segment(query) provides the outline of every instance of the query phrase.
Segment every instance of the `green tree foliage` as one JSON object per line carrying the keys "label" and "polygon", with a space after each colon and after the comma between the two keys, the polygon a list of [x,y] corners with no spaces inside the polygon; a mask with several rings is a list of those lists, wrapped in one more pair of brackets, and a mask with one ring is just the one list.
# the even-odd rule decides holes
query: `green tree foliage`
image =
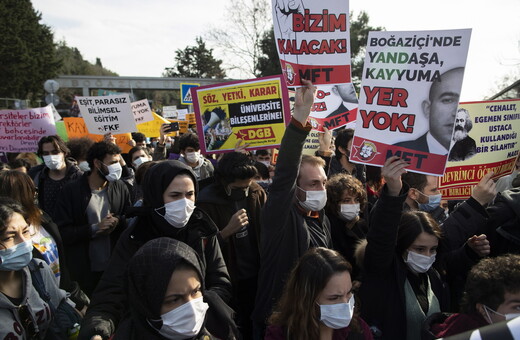
{"label": "green tree foliage", "polygon": [[354,84],[359,85],[361,81],[367,41],[369,31],[381,31],[386,29],[383,27],[374,27],[369,25],[369,16],[365,11],[361,11],[355,20],[353,12],[350,13],[350,34],[351,42],[350,40],[351,56],[352,78]]}
{"label": "green tree foliage", "polygon": [[101,60],[97,57],[95,65],[83,59],[83,57],[77,48],[68,46],[65,41],[59,41],[56,49],[57,53],[57,56],[61,62],[61,66],[58,71],[58,74],[65,75],[87,75],[110,76],[117,76],[118,74],[107,69],[102,66]]}
{"label": "green tree foliage", "polygon": [[167,68],[163,75],[167,77],[182,77],[205,78],[212,78],[221,79],[226,77],[225,71],[221,67],[222,61],[213,57],[213,49],[208,49],[205,43],[201,37],[196,37],[196,46],[187,46],[184,50],[178,49],[175,53],[175,66],[172,68]]}
{"label": "green tree foliage", "polygon": [[50,28],[44,24],[40,24],[41,14],[35,11],[30,0],[0,0],[0,80],[0,97],[4,97],[24,99],[35,99],[43,93],[43,82],[55,76],[59,67],[59,62],[56,56],[55,45],[53,41],[53,35]]}
{"label": "green tree foliage", "polygon": [[[365,53],[365,49],[369,31],[379,31],[385,29],[382,27],[374,27],[369,25],[369,17],[367,13],[363,11],[355,18],[352,12],[350,14],[350,34],[352,77],[355,84],[359,85],[361,78]],[[277,52],[273,28],[265,33],[260,44],[263,55],[259,59],[257,73],[258,76],[268,76],[282,73]]]}

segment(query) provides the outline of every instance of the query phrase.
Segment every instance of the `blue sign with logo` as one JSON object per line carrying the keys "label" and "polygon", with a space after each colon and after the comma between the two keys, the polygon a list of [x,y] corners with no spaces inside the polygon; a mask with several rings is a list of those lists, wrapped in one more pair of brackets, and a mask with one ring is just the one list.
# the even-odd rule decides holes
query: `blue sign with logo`
{"label": "blue sign with logo", "polygon": [[185,105],[189,105],[193,103],[193,102],[190,90],[191,88],[200,86],[200,84],[194,83],[181,83],[181,104]]}

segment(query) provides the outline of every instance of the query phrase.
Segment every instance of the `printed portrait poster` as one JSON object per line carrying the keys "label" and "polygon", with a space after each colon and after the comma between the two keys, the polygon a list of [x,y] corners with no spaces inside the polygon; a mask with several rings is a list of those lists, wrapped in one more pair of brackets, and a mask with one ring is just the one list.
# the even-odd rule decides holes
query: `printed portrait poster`
{"label": "printed portrait poster", "polygon": [[49,105],[45,107],[20,110],[0,110],[0,151],[9,152],[36,152],[38,148],[38,142],[42,137],[50,135],[56,135],[56,128],[52,109]]}
{"label": "printed portrait poster", "polygon": [[137,128],[132,110],[130,99],[128,94],[121,94],[119,95],[87,97],[83,97],[77,96],[76,98],[81,114],[84,119],[89,132],[92,134],[98,134],[103,135],[107,133],[118,134],[136,132]]}
{"label": "printed portrait poster", "polygon": [[473,186],[477,184],[485,174],[492,170],[494,179],[511,174],[515,167],[515,162],[519,152],[520,146],[520,100],[511,100],[489,101],[460,103],[456,118],[455,130],[448,158],[449,158],[444,176],[440,180],[440,188],[444,199],[453,200],[469,198]]}
{"label": "printed portrait poster", "polygon": [[458,106],[471,33],[470,29],[455,30],[396,32],[369,32],[360,92],[358,113],[350,160],[359,163],[382,166],[387,158],[396,155],[410,162],[409,171],[439,176],[443,175],[451,142],[455,120],[455,115]]}
{"label": "printed portrait poster", "polygon": [[293,0],[295,1],[272,0],[273,21],[276,44],[284,77],[289,87],[296,87],[301,86],[301,78],[311,80],[314,85],[351,83],[351,66],[349,26],[349,1],[328,0],[314,1]]}
{"label": "printed portrait poster", "polygon": [[266,149],[279,146],[290,117],[289,101],[286,87],[281,75],[268,77],[192,88],[198,135],[201,142],[201,148],[203,153],[217,153],[233,151],[236,143],[240,139],[249,144],[248,150]]}
{"label": "printed portrait poster", "polygon": [[351,126],[355,124],[358,108],[358,98],[354,87],[352,83],[344,83],[346,84],[324,85],[317,86],[317,90],[315,100],[311,110],[309,121],[313,129],[322,132],[324,127],[333,130],[346,126]]}

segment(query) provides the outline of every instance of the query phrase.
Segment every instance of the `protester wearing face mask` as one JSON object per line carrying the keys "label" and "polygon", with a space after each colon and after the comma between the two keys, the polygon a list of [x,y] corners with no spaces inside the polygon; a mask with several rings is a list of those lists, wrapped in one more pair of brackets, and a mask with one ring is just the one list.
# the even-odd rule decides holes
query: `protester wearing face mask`
{"label": "protester wearing face mask", "polygon": [[[32,284],[31,273],[28,266],[32,259],[33,246],[31,240],[29,226],[26,220],[26,215],[21,205],[9,198],[1,197],[0,204],[0,339],[44,339],[49,328],[52,317],[49,304],[41,298],[39,294]],[[39,268],[45,287],[53,305],[58,306],[60,302],[66,299],[66,292],[58,288],[53,272],[43,260],[35,259],[35,263]]]}
{"label": "protester wearing face mask", "polygon": [[254,322],[254,339],[262,339],[265,322],[272,310],[273,304],[281,294],[284,281],[294,264],[307,249],[314,247],[333,247],[330,232],[330,223],[323,210],[327,200],[325,185],[327,179],[323,167],[325,163],[321,158],[308,155],[302,155],[303,145],[311,129],[311,125],[307,122],[314,99],[316,89],[311,82],[303,80],[305,86],[298,89],[295,96],[294,114],[286,130],[282,139],[275,172],[266,203],[262,211],[262,225],[260,243],[261,264],[259,274],[258,289],[252,318]]}
{"label": "protester wearing face mask", "polygon": [[404,211],[403,204],[407,197],[409,188],[401,179],[401,175],[406,172],[406,167],[410,164],[394,155],[388,159],[381,171],[386,183],[382,191],[381,197],[373,209],[364,254],[360,259],[363,269],[363,282],[360,292],[362,301],[361,314],[363,318],[382,339],[398,339],[413,340],[421,338],[421,324],[432,314],[450,309],[450,294],[446,280],[458,274],[467,272],[474,263],[468,252],[473,250],[462,247],[456,251],[448,251],[452,244],[448,234],[441,239],[441,228],[428,213],[416,210]]}
{"label": "protester wearing face mask", "polygon": [[131,148],[128,154],[133,167],[136,171],[138,170],[139,166],[143,164],[152,160],[152,158],[145,147],[139,146],[138,146]]}
{"label": "protester wearing face mask", "polygon": [[462,203],[446,217],[445,211],[440,205],[442,196],[438,187],[438,177],[409,172],[403,175],[403,181],[410,187],[404,204],[402,209],[414,211],[418,210],[426,212],[440,224],[449,248],[448,250],[455,250],[464,245],[469,238],[476,234],[478,235],[482,233],[489,217],[485,207],[493,200],[496,194],[496,185],[492,179],[493,173],[491,172],[487,173],[473,189],[470,198]]}
{"label": "protester wearing face mask", "polygon": [[326,339],[344,340],[349,339],[374,339],[366,323],[355,313],[355,301],[351,277],[352,267],[338,252],[324,248],[312,248],[303,255],[292,270],[285,285],[282,295],[269,319],[265,340],[280,340],[299,339],[303,340]]}
{"label": "protester wearing face mask", "polygon": [[130,196],[127,188],[123,182],[119,180],[122,170],[120,163],[121,151],[117,145],[103,141],[94,144],[89,151],[87,157],[91,171],[85,174],[79,179],[66,185],[56,203],[57,212],[54,220],[58,226],[63,239],[67,256],[67,263],[72,279],[77,282],[90,297],[103,272],[107,267],[113,249],[121,233],[126,227],[124,211],[130,204]]}
{"label": "protester wearing face mask", "polygon": [[234,292],[234,298],[230,305],[237,311],[237,322],[244,337],[250,339],[252,335],[252,328],[250,316],[253,308],[257,289],[258,272],[260,264],[259,245],[261,223],[260,214],[266,199],[266,194],[254,180],[257,171],[251,159],[245,154],[237,152],[225,153],[218,163],[215,173],[215,182],[209,185],[202,190],[197,200],[197,205],[211,217],[219,229],[219,242],[229,271]]}
{"label": "protester wearing face mask", "polygon": [[470,270],[464,291],[464,297],[461,307],[461,312],[447,316],[441,315],[430,325],[429,330],[433,337],[437,338],[450,336],[474,329],[512,319],[520,316],[520,255],[508,254],[499,257],[483,259]]}
{"label": "protester wearing face mask", "polygon": [[[120,324],[113,339],[192,339],[196,340],[215,339],[205,327],[207,314],[220,312],[219,317],[222,323],[222,328],[227,327],[235,332],[237,331],[231,316],[232,312],[216,294],[205,289],[203,264],[195,251],[187,245],[174,239],[162,237],[150,241],[141,247],[129,261],[126,279],[126,293],[131,311]],[[233,339],[236,334],[232,332],[226,339]]]}
{"label": "protester wearing face mask", "polygon": [[10,197],[17,201],[23,208],[26,213],[26,220],[29,224],[33,246],[33,257],[44,260],[53,272],[59,287],[70,293],[70,297],[76,304],[76,309],[81,310],[86,309],[89,303],[89,299],[81,290],[77,282],[71,281],[66,259],[63,241],[57,225],[54,222],[46,213],[39,208],[35,202],[36,193],[36,189],[33,182],[29,176],[23,173],[16,171],[4,171],[0,173],[0,196]]}
{"label": "protester wearing face mask", "polygon": [[71,138],[67,141],[66,145],[70,150],[70,157],[74,159],[78,163],[78,167],[84,172],[91,171],[87,161],[87,154],[90,147],[94,144],[93,140],[87,137],[82,137],[80,138]]}
{"label": "protester wearing face mask", "polygon": [[42,137],[39,141],[37,155],[43,159],[44,163],[38,166],[32,167],[28,173],[35,183],[39,194],[39,206],[54,219],[55,217],[55,205],[62,189],[66,184],[79,178],[83,173],[72,159],[68,159],[70,151],[64,141],[56,135]]}
{"label": "protester wearing face mask", "polygon": [[182,135],[179,139],[179,144],[180,154],[179,161],[180,161],[190,166],[194,172],[198,180],[203,180],[212,176],[214,171],[214,168],[211,162],[202,156],[200,152],[200,144],[197,135],[193,133],[187,133]]}
{"label": "protester wearing face mask", "polygon": [[124,231],[114,252],[108,268],[105,272],[95,292],[81,328],[79,339],[89,339],[95,335],[99,335],[106,339],[113,334],[128,307],[128,301],[124,294],[123,284],[126,267],[130,259],[140,247],[150,240],[161,237],[169,237],[186,243],[196,251],[204,264],[206,281],[206,289],[213,291],[226,301],[230,300],[231,290],[228,272],[218,244],[217,235],[218,229],[210,218],[201,210],[195,206],[195,200],[198,187],[195,176],[190,167],[176,160],[160,162],[147,170],[143,182],[143,202],[142,207],[133,207],[127,216],[137,216],[136,220]]}
{"label": "protester wearing face mask", "polygon": [[354,177],[343,173],[338,173],[330,178],[326,183],[327,199],[326,212],[331,224],[331,234],[333,241],[333,247],[353,265],[353,279],[359,279],[360,273],[360,269],[356,264],[354,256],[355,247],[359,242],[365,238],[368,231],[368,225],[366,221],[360,217],[360,211],[364,210],[366,203],[366,194],[361,182]]}

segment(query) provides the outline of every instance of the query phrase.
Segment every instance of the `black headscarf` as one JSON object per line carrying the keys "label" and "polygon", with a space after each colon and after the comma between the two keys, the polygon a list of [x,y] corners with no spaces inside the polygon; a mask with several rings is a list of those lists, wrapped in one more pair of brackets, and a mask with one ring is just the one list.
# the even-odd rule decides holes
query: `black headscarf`
{"label": "black headscarf", "polygon": [[174,239],[166,237],[161,237],[148,242],[139,249],[129,261],[127,272],[127,293],[134,326],[137,332],[145,333],[150,332],[150,327],[149,320],[157,330],[162,326],[160,310],[163,302],[167,287],[173,273],[180,263],[189,264],[198,274],[201,281],[201,287],[204,287],[204,269],[199,257],[193,249],[184,243]]}
{"label": "black headscarf", "polygon": [[169,224],[163,217],[165,212],[163,196],[164,192],[174,178],[181,174],[190,176],[193,180],[196,196],[198,193],[198,184],[194,173],[190,166],[176,160],[168,160],[157,164],[148,169],[143,180],[142,186],[143,192],[143,205],[140,207],[131,207],[127,213],[128,217],[139,216],[139,224],[146,229],[151,228],[151,233],[147,233],[147,239],[163,236],[178,238],[178,234],[183,229],[178,229]]}

